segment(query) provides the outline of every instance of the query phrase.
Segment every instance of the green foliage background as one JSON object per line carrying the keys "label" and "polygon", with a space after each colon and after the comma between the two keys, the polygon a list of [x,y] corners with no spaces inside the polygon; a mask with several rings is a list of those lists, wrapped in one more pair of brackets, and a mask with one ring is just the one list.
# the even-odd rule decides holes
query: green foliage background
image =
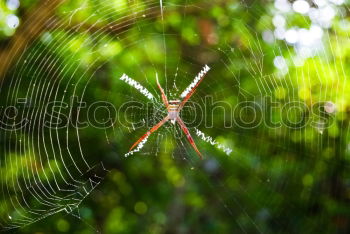
{"label": "green foliage background", "polygon": [[[57,8],[51,24],[26,49],[6,74],[1,91],[1,103],[4,107],[19,97],[30,97],[36,108],[34,113],[41,113],[46,103],[55,100],[70,101],[71,96],[84,94],[84,101],[90,104],[96,101],[108,101],[119,107],[128,101],[147,102],[143,96],[119,80],[120,76],[125,73],[156,93],[155,71],[168,93],[178,94],[172,85],[175,75],[180,92],[188,85],[204,64],[208,63],[212,69],[199,88],[192,101],[204,106],[203,100],[206,95],[213,95],[215,101],[225,101],[233,106],[241,101],[262,102],[264,97],[271,97],[278,105],[271,118],[277,121],[286,116],[278,110],[287,102],[301,101],[308,107],[317,102],[334,102],[338,111],[325,117],[334,119],[326,130],[310,126],[295,130],[285,127],[272,129],[263,125],[250,129],[224,127],[226,120],[220,110],[215,111],[213,128],[198,127],[203,131],[234,150],[230,157],[192,134],[206,160],[200,161],[187,143],[182,146],[172,130],[160,129],[166,138],[150,140],[140,154],[124,157],[130,146],[148,128],[144,127],[131,132],[123,125],[103,130],[90,127],[79,131],[84,159],[91,165],[104,165],[109,171],[95,188],[72,213],[60,212],[14,231],[22,233],[155,233],[347,233],[350,229],[350,185],[349,162],[350,158],[348,128],[350,104],[349,100],[348,60],[350,52],[348,8],[344,7],[345,13],[336,17],[331,28],[326,31],[323,52],[305,60],[302,66],[294,66],[292,60],[296,53],[293,47],[282,41],[267,42],[262,39],[262,32],[273,29],[274,4],[269,1],[206,1],[174,0],[164,1],[164,16],[160,12],[159,1],[93,0],[66,0]],[[36,177],[52,184],[60,170],[64,172],[62,161],[51,157],[39,166],[39,161],[44,155],[44,145],[53,145],[46,154],[51,155],[59,152],[58,144],[62,144],[64,160],[69,160],[68,147],[79,168],[86,172],[87,168],[80,155],[75,128],[57,130],[57,138],[60,142],[50,142],[49,134],[54,130],[40,131],[40,118],[31,123],[31,127],[16,134],[2,133],[1,179],[0,213],[1,223],[10,223],[8,216],[17,217],[10,204],[19,190],[11,181],[25,179],[32,182]],[[21,1],[21,8],[11,12],[0,2],[1,14],[17,14],[20,19],[25,19],[25,13],[36,9],[38,1]],[[0,21],[3,51],[17,32],[9,29],[4,16]],[[311,23],[307,18],[296,13],[289,13],[287,25],[309,28]],[[278,54],[285,57],[289,66],[288,74],[282,74],[274,65],[274,59]],[[74,178],[85,178],[86,174],[80,175],[71,162],[69,169]],[[24,192],[32,206],[40,209],[40,204],[28,193]],[[18,139],[33,142],[20,150],[16,143]],[[40,173],[26,179],[23,171],[34,169]],[[150,125],[161,119],[163,112],[149,119]],[[143,119],[146,110],[142,110],[130,118]],[[45,96],[44,92],[51,89],[57,91],[56,95]],[[295,113],[296,117],[311,114],[306,110],[302,113]],[[191,118],[191,112],[186,112],[185,118]]]}

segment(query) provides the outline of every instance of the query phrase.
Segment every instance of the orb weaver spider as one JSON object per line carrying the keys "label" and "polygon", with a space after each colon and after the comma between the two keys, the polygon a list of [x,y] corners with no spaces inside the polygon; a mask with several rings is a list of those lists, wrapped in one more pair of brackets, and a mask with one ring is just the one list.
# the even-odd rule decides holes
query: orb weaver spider
{"label": "orb weaver spider", "polygon": [[157,85],[160,91],[163,104],[164,104],[167,109],[168,113],[166,117],[155,125],[148,131],[138,140],[133,144],[129,151],[130,152],[141,142],[146,138],[148,138],[151,134],[159,129],[165,123],[170,120],[172,124],[178,123],[186,136],[189,142],[194,149],[198,155],[200,159],[203,159],[202,155],[198,149],[188,129],[183,121],[180,116],[180,112],[186,103],[194,93],[196,89],[203,79],[206,74],[210,69],[210,67],[206,65],[195,78],[193,82],[188,86],[180,96],[182,98],[182,102],[180,99],[172,100],[168,101],[167,97],[163,89],[160,84],[157,75],[156,77]]}

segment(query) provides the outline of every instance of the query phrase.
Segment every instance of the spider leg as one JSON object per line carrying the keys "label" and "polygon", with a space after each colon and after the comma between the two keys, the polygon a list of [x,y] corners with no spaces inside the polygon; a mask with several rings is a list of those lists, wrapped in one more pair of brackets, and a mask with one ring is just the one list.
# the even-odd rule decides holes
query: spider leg
{"label": "spider leg", "polygon": [[189,142],[197,153],[201,160],[202,158],[203,160],[203,157],[201,153],[199,151],[188,129],[185,124],[179,116],[177,119],[177,121],[179,124],[182,130],[185,134],[186,135]]}
{"label": "spider leg", "polygon": [[[196,89],[203,80],[203,79],[207,73],[209,71],[207,70],[203,70],[196,76],[199,77],[200,77],[200,79],[187,95],[186,95],[180,104],[178,110],[180,111],[186,103],[194,93],[196,90]],[[210,68],[206,66],[206,67],[203,68],[205,69],[210,69]]]}
{"label": "spider leg", "polygon": [[157,85],[160,90],[162,98],[162,100],[166,108],[168,107],[168,103],[167,96],[166,96],[164,91],[159,82],[158,78],[158,74],[156,72],[156,77]]}
{"label": "spider leg", "polygon": [[169,120],[169,116],[166,116],[166,117],[154,126],[148,131],[137,141],[133,144],[129,151],[129,152],[133,150],[138,144],[152,133],[156,131],[159,128],[166,122]]}

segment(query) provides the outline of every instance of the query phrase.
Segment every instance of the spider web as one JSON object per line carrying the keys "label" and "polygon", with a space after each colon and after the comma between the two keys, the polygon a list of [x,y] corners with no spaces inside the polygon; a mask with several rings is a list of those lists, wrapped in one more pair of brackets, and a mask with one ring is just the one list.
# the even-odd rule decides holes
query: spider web
{"label": "spider web", "polygon": [[[307,45],[291,41],[290,37],[278,38],[281,32],[281,17],[289,17],[279,5],[282,0],[271,3],[274,14],[273,23],[262,23],[263,32],[257,32],[238,18],[230,19],[220,19],[225,28],[232,21],[234,32],[242,39],[221,41],[220,27],[213,29],[210,21],[202,20],[199,25],[209,31],[198,31],[196,23],[185,28],[181,35],[172,31],[165,23],[166,18],[173,17],[174,28],[189,19],[193,19],[192,14],[204,15],[207,9],[213,9],[217,3],[198,4],[194,1],[187,1],[183,4],[173,1],[105,1],[92,8],[87,2],[80,2],[73,11],[66,11],[61,7],[59,13],[63,20],[41,19],[48,23],[46,32],[23,53],[11,73],[11,77],[2,84],[1,93],[5,99],[3,106],[19,106],[16,118],[28,120],[30,124],[18,130],[2,131],[0,137],[3,144],[3,156],[0,161],[1,177],[5,179],[1,186],[2,195],[0,224],[2,229],[6,230],[22,227],[61,212],[80,218],[79,205],[97,188],[110,168],[98,154],[111,146],[119,160],[130,160],[124,157],[133,143],[167,114],[156,85],[157,76],[169,100],[177,99],[207,63],[211,68],[180,116],[188,123],[191,134],[205,158],[203,163],[197,161],[196,154],[179,127],[168,122],[147,138],[134,154],[128,156],[133,158],[149,156],[148,160],[170,156],[177,163],[185,162],[184,177],[189,180],[194,176],[192,171],[200,171],[198,181],[205,182],[229,217],[234,219],[237,232],[266,232],[270,229],[264,225],[271,215],[282,216],[283,212],[272,206],[277,200],[275,192],[284,192],[279,183],[289,183],[286,178],[278,178],[280,170],[290,170],[291,175],[300,168],[288,168],[289,157],[280,158],[278,165],[270,165],[271,160],[264,158],[271,147],[287,154],[298,154],[302,149],[297,150],[289,139],[307,144],[313,143],[308,136],[313,135],[317,143],[309,146],[313,153],[305,155],[310,161],[318,151],[335,140],[323,136],[324,127],[306,128],[301,130],[257,128],[243,130],[233,124],[226,128],[227,118],[235,115],[216,110],[207,101],[208,96],[214,103],[224,101],[233,107],[243,100],[261,104],[264,97],[281,97],[276,100],[280,105],[300,99],[300,93],[312,92],[307,87],[319,85],[319,99],[311,102],[331,100],[330,104],[338,102],[335,93],[340,92],[345,93],[345,69],[337,71],[330,86],[322,78],[329,73],[327,68],[318,66],[313,58],[323,57],[331,67],[328,47],[333,55],[340,43],[330,44],[329,26],[323,22],[316,22],[323,33],[317,48],[306,53]],[[91,126],[76,129],[70,125],[47,128],[44,124],[55,122],[59,116],[64,115],[69,119],[86,120],[86,109],[78,109],[73,105],[83,101],[88,107],[97,102],[111,102],[118,111],[118,123],[98,130]],[[246,181],[239,173],[246,174],[266,192],[252,197],[248,187],[238,180]],[[238,8],[246,9],[248,16],[258,20],[260,12],[249,13],[251,3],[242,2],[230,6],[233,12]],[[71,105],[59,107],[49,118],[45,113],[48,103],[63,102]],[[98,147],[92,152],[87,152],[88,136],[92,130],[97,132],[95,137]],[[315,69],[319,77],[315,80],[307,76],[307,69]],[[227,170],[226,163],[234,165],[238,173]],[[320,9],[330,6],[335,12],[340,6],[330,3]],[[13,118],[4,120],[7,127],[13,125]],[[186,41],[184,48],[176,48],[179,41]],[[276,69],[270,70],[266,63],[274,63]],[[310,63],[303,69],[299,68],[310,58]],[[207,41],[199,46],[195,42],[201,40]],[[130,85],[131,79],[138,83]],[[131,51],[126,56],[122,51]],[[251,203],[254,208],[244,206]],[[308,16],[302,16],[304,20],[308,20]],[[124,110],[126,103],[130,109]],[[113,73],[111,78],[106,71]],[[135,86],[144,91],[140,93]],[[296,32],[286,31],[291,35]],[[83,15],[83,11],[91,14]],[[347,134],[346,130],[339,134]]]}

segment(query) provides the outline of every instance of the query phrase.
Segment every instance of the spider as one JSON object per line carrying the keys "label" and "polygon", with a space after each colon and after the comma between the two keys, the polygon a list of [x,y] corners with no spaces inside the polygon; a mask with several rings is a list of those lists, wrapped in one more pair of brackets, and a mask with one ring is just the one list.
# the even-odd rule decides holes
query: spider
{"label": "spider", "polygon": [[148,131],[137,141],[133,144],[129,151],[130,152],[141,142],[146,138],[150,136],[153,132],[157,131],[160,127],[168,121],[171,121],[172,124],[178,123],[186,136],[189,142],[194,149],[198,155],[200,159],[203,159],[202,155],[198,149],[188,129],[183,121],[180,117],[180,112],[186,103],[194,93],[206,74],[210,69],[207,64],[200,73],[196,77],[190,85],[181,95],[182,100],[178,99],[168,101],[167,97],[165,93],[158,80],[158,76],[156,76],[156,82],[161,94],[162,101],[167,109],[168,113],[166,117],[155,125]]}

